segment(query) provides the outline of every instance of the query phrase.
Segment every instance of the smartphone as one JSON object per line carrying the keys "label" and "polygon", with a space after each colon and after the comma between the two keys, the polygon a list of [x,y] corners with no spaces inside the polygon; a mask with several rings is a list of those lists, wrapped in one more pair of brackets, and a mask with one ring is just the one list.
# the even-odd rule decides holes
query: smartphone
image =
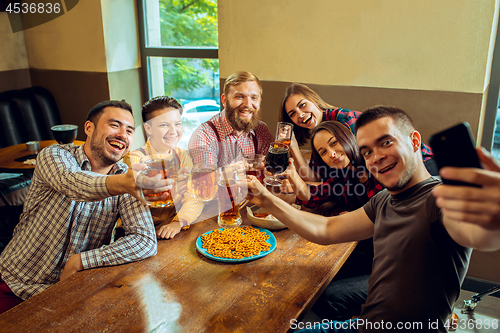
{"label": "smartphone", "polygon": [[[471,133],[470,126],[466,121],[449,128],[430,136],[429,142],[434,154],[434,159],[439,170],[440,169],[446,166],[459,167],[482,168],[481,164],[477,155]],[[480,187],[479,185],[456,181],[443,179],[443,184]]]}

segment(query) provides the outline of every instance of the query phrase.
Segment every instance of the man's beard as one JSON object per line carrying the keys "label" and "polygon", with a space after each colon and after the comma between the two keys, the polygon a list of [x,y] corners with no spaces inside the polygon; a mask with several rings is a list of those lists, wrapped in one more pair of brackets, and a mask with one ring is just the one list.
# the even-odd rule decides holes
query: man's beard
{"label": "man's beard", "polygon": [[103,165],[111,166],[123,158],[128,151],[127,146],[124,150],[122,154],[114,153],[106,154],[104,145],[106,144],[103,142],[108,140],[105,140],[101,137],[97,137],[98,133],[94,132],[92,136],[90,141],[90,145],[91,151],[95,158],[100,160]]}
{"label": "man's beard", "polygon": [[[229,122],[235,131],[240,131],[247,132],[247,133],[256,128],[260,120],[260,109],[248,108],[248,109],[244,107],[240,106],[236,108],[232,108],[226,103],[225,109],[226,117]],[[252,117],[248,120],[240,117],[238,112],[241,110],[248,110],[252,113]]]}

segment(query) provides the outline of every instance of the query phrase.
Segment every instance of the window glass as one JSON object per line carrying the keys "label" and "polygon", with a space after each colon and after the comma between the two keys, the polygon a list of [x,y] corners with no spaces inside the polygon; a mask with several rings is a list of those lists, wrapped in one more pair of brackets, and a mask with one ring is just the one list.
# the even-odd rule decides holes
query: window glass
{"label": "window glass", "polygon": [[184,134],[178,146],[185,149],[192,133],[198,126],[220,112],[219,62],[214,53],[218,46],[217,0],[145,0],[137,2],[142,6],[144,32],[142,42],[146,64],[142,64],[147,74],[146,89],[150,94],[149,98],[162,95],[168,95],[174,97],[184,106],[183,122]]}
{"label": "window glass", "polygon": [[161,46],[172,47],[218,47],[217,0],[146,0],[147,46],[157,47]]}
{"label": "window glass", "polygon": [[210,119],[216,114],[220,112],[220,88],[218,66],[218,59],[189,59],[181,58],[149,57],[150,81],[153,96],[168,95],[174,97],[183,105],[184,111],[182,116],[184,133],[179,145],[182,149],[187,149],[187,144],[192,133],[200,124]]}
{"label": "window glass", "polygon": [[500,102],[499,100],[496,118],[495,126],[492,143],[491,152],[492,156],[494,157],[498,160],[500,160]]}

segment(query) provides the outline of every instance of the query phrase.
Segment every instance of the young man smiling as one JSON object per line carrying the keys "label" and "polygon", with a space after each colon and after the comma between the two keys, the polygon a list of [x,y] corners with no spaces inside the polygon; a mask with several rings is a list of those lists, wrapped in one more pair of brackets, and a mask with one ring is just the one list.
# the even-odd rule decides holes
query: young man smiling
{"label": "young man smiling", "polygon": [[367,298],[359,319],[342,323],[330,323],[304,332],[389,332],[404,329],[422,330],[428,332],[446,332],[444,325],[459,294],[460,288],[468,266],[471,248],[493,251],[500,249],[500,227],[496,224],[485,225],[457,222],[442,215],[431,190],[441,183],[439,179],[430,176],[422,161],[420,149],[421,137],[406,114],[398,108],[381,106],[372,108],[364,112],[356,121],[357,141],[368,169],[386,188],[371,199],[364,207],[349,213],[334,217],[326,217],[289,209],[289,205],[272,195],[253,178],[248,183],[249,201],[262,207],[304,238],[319,244],[329,244],[366,239],[373,236],[375,254]]}
{"label": "young man smiling", "polygon": [[[156,237],[151,216],[147,207],[141,204],[137,198],[141,198],[140,189],[136,184],[133,171],[120,161],[128,151],[134,134],[134,121],[131,106],[122,101],[107,101],[98,104],[89,112],[84,128],[87,137],[84,146],[53,145],[42,150],[38,156],[31,187],[24,205],[24,209],[12,238],[0,257],[0,313],[83,269],[121,264],[146,258],[156,254]],[[125,236],[110,244],[111,235],[118,216],[122,218]],[[167,188],[171,181],[159,181],[159,191]]]}
{"label": "young man smiling", "polygon": [[243,156],[250,156],[256,154],[266,154],[273,138],[266,124],[260,120],[260,107],[262,92],[262,87],[258,78],[250,72],[237,72],[227,78],[224,85],[224,92],[221,96],[221,101],[224,108],[220,113],[198,127],[192,135],[188,145],[189,151],[195,164],[206,163],[218,166],[224,166],[232,163]]}

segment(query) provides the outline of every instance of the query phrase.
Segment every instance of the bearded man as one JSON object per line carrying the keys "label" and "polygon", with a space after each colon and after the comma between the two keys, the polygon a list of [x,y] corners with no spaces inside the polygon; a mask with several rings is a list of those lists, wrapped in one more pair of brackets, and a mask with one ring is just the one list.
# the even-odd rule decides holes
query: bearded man
{"label": "bearded man", "polygon": [[266,124],[260,120],[260,107],[262,92],[262,87],[258,78],[250,72],[237,72],[227,78],[224,85],[224,92],[221,96],[221,101],[224,108],[221,112],[199,126],[192,135],[188,146],[189,152],[195,164],[204,163],[215,165],[219,167],[230,164],[240,159],[244,156],[251,156],[255,154],[266,154],[273,138]]}
{"label": "bearded man", "polygon": [[[140,189],[136,184],[133,171],[120,161],[129,150],[135,130],[131,106],[123,101],[108,101],[97,104],[89,113],[84,128],[87,138],[82,147],[70,144],[53,145],[42,150],[38,156],[32,182],[19,223],[16,227],[12,239],[0,256],[0,313],[43,291],[52,285],[82,270],[102,266],[116,265],[143,259],[155,255],[157,250],[156,236],[150,210],[138,200],[141,196]],[[118,217],[122,219],[125,236],[110,244],[112,233]],[[157,181],[158,191],[167,189],[172,180]]]}

